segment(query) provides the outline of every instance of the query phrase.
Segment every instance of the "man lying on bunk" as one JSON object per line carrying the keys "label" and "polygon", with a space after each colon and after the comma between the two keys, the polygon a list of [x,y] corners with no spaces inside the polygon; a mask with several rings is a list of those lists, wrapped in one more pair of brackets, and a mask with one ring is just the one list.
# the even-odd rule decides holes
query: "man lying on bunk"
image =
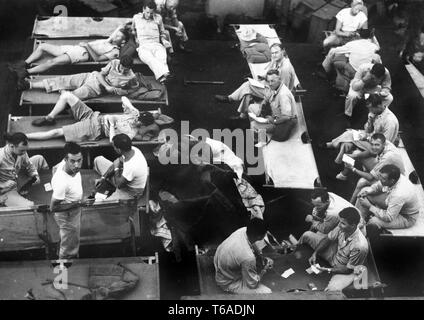
{"label": "man lying on bunk", "polygon": [[353,109],[358,101],[360,99],[367,93],[379,93],[383,98],[383,104],[387,107],[392,103],[393,97],[391,93],[391,79],[389,71],[380,63],[368,63],[360,65],[353,79],[350,83],[350,87],[345,102],[345,112],[346,116],[351,117],[352,115]]}
{"label": "man lying on bunk", "polygon": [[[98,97],[105,94],[122,95],[126,95],[138,89],[139,85],[136,74],[132,71],[133,59],[128,56],[123,56],[118,59],[111,60],[101,71],[94,71],[90,73],[81,73],[48,78],[41,80],[26,80],[23,89],[37,89],[46,90],[47,93],[58,92],[64,90],[72,90],[73,94],[82,100]],[[58,101],[59,105],[62,102]]]}
{"label": "man lying on bunk", "polygon": [[328,192],[323,189],[314,189],[311,194],[311,203],[313,207],[311,214],[307,215],[305,221],[311,224],[310,229],[303,234],[299,240],[299,244],[305,243],[311,245],[309,242],[310,239],[315,239],[319,237],[323,238],[339,224],[339,214],[344,208],[354,207],[351,203],[339,196],[331,192]]}
{"label": "man lying on bunk", "polygon": [[367,29],[363,29],[359,32],[361,39],[351,41],[342,46],[330,49],[330,50],[323,62],[322,66],[324,73],[317,73],[318,75],[328,80],[332,80],[331,74],[333,69],[336,71],[337,75],[335,83],[335,88],[346,93],[349,88],[349,84],[355,75],[360,66],[365,63],[381,62],[380,56],[377,53],[380,49],[379,45],[375,44],[372,39],[371,32]]}
{"label": "man lying on bunk", "polygon": [[330,142],[318,144],[320,148],[339,148],[339,152],[335,160],[336,164],[341,164],[343,156],[346,153],[352,152],[354,149],[367,150],[371,151],[371,147],[370,140],[372,135],[376,133],[380,133],[384,135],[386,139],[392,143],[396,143],[399,129],[399,123],[397,118],[391,110],[382,103],[383,102],[382,97],[378,94],[370,94],[368,98],[365,101],[365,105],[369,111],[368,115],[368,119],[364,126],[364,130],[360,130],[348,129]]}
{"label": "man lying on bunk", "polygon": [[377,181],[381,168],[386,165],[390,164],[395,165],[401,170],[402,174],[405,172],[403,161],[399,151],[391,142],[386,140],[383,134],[379,133],[376,133],[371,136],[370,143],[370,149],[368,150],[354,152],[348,156],[357,160],[362,164],[363,168],[362,170],[356,169],[352,163],[345,163],[345,168],[342,172],[338,174],[336,178],[340,180],[346,180],[349,172],[352,172],[360,177],[351,199],[351,203],[355,203],[358,192],[365,186],[370,185]]}
{"label": "man lying on bunk", "polygon": [[115,151],[119,156],[114,162],[112,162],[102,156],[99,156],[94,159],[94,170],[102,176],[100,180],[96,184],[101,182],[102,179],[108,179],[112,178],[117,190],[106,199],[108,200],[131,199],[140,199],[144,192],[148,175],[148,168],[146,160],[142,152],[137,148],[133,146],[130,137],[127,135],[122,133],[115,135],[112,139],[112,144]]}
{"label": "man lying on bunk", "polygon": [[157,135],[159,131],[159,127],[156,123],[152,115],[148,112],[140,113],[130,102],[126,97],[122,97],[123,114],[101,114],[97,111],[94,111],[72,93],[65,91],[61,95],[62,104],[57,104],[54,108],[46,117],[34,120],[33,124],[39,126],[51,126],[56,123],[55,117],[69,106],[73,118],[78,122],[58,128],[47,131],[34,132],[28,134],[28,139],[33,140],[45,140],[64,137],[66,142],[94,141],[108,136],[112,142],[113,136],[120,133],[126,133],[131,139],[138,140],[145,140]]}
{"label": "man lying on bunk", "polygon": [[36,184],[40,183],[39,170],[46,170],[50,168],[42,155],[36,155],[29,157],[27,153],[28,147],[28,140],[26,135],[20,132],[17,132],[11,135],[6,135],[5,139],[7,143],[5,147],[0,148],[0,206],[6,206],[10,207],[17,206],[31,206],[35,204],[28,200],[21,195],[22,192],[18,191],[18,177],[25,177],[29,183],[32,179],[32,184]]}
{"label": "man lying on bunk", "polygon": [[80,146],[74,142],[65,143],[64,150],[64,158],[62,162],[57,165],[51,181],[53,191],[50,206],[50,211],[54,213],[55,220],[59,227],[60,239],[59,259],[70,259],[78,257],[80,240],[81,214],[80,206],[82,205],[83,191],[81,176],[80,171],[83,159]]}
{"label": "man lying on bunk", "polygon": [[264,294],[271,293],[271,289],[261,283],[261,281],[266,272],[273,268],[273,261],[269,258],[264,257],[265,261],[265,266],[258,274],[256,257],[259,255],[255,242],[260,241],[264,239],[267,231],[263,220],[255,218],[248,221],[247,227],[241,228],[232,233],[217,249],[214,257],[215,275],[215,279],[218,286],[228,293],[239,294]]}
{"label": "man lying on bunk", "polygon": [[416,187],[411,183],[407,177],[402,174],[400,169],[396,165],[390,164],[382,167],[378,178],[378,182],[374,183],[372,186],[363,188],[359,193],[355,206],[360,210],[361,214],[365,221],[380,228],[395,229],[402,229],[412,227],[416,222],[420,209],[419,199],[417,194]]}
{"label": "man lying on bunk", "polygon": [[310,265],[315,265],[317,261],[317,256],[319,256],[328,262],[332,266],[328,268],[319,267],[319,269],[333,274],[325,290],[326,291],[340,291],[352,284],[356,273],[360,266],[364,266],[369,249],[367,239],[357,226],[361,220],[360,214],[356,208],[350,207],[341,210],[338,215],[340,221],[337,227],[336,227],[326,235],[322,236],[313,233],[309,233],[307,242],[315,251],[309,259]]}
{"label": "man lying on bunk", "polygon": [[267,119],[267,123],[270,128],[285,121],[290,117],[294,117],[293,113],[296,107],[296,102],[292,93],[282,81],[282,77],[278,70],[274,69],[267,71],[265,84],[257,81],[248,81],[244,83],[229,96],[215,95],[215,99],[221,102],[230,103],[234,101],[241,101],[238,110],[240,118],[245,118],[249,111],[249,107],[252,102],[254,97],[269,103],[272,113]]}
{"label": "man lying on bunk", "polygon": [[[25,66],[27,70],[27,75],[39,74],[48,70],[58,65],[75,64],[80,62],[95,61],[106,61],[116,59],[119,55],[119,51],[122,44],[127,41],[129,36],[128,31],[123,28],[117,30],[107,39],[101,39],[89,42],[82,42],[77,45],[56,45],[45,43],[41,43],[37,48],[25,61]],[[55,57],[31,68],[31,64],[46,57],[51,57],[51,56]]]}

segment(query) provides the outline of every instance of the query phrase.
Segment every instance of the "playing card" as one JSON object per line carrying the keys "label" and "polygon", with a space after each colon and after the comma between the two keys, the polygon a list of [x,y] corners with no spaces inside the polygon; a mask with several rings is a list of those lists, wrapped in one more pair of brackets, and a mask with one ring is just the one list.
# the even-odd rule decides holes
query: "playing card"
{"label": "playing card", "polygon": [[47,192],[52,191],[52,188],[51,183],[47,183],[45,184],[44,185],[45,191]]}
{"label": "playing card", "polygon": [[288,269],[281,274],[281,275],[283,278],[287,278],[291,275],[295,273],[293,269],[291,268]]}

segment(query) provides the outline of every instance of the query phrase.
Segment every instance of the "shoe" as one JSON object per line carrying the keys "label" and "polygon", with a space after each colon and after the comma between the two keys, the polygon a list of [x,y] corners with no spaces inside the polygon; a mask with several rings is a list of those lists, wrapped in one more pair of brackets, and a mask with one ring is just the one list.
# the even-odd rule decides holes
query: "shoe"
{"label": "shoe", "polygon": [[228,97],[229,96],[221,95],[216,95],[214,96],[215,100],[216,100],[220,102],[229,103],[230,101]]}
{"label": "shoe", "polygon": [[30,88],[30,82],[26,79],[20,79],[22,80],[18,80],[17,87],[18,90],[22,91],[29,90]]}
{"label": "shoe", "polygon": [[341,172],[340,173],[336,175],[336,179],[340,180],[341,181],[347,181],[348,177],[346,176]]}
{"label": "shoe", "polygon": [[52,126],[56,124],[56,122],[55,120],[51,118],[44,117],[42,118],[36,119],[32,121],[32,125],[35,126]]}

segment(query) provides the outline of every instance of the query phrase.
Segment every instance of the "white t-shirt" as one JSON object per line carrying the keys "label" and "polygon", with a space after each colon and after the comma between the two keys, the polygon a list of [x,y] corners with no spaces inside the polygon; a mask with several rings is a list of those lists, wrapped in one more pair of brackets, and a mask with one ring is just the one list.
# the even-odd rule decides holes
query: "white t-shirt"
{"label": "white t-shirt", "polygon": [[67,203],[76,202],[81,200],[83,196],[83,192],[81,176],[79,172],[73,177],[66,173],[63,169],[63,165],[61,162],[58,166],[57,170],[53,176],[51,183],[53,191],[52,198],[59,200],[63,200]]}
{"label": "white t-shirt", "polygon": [[132,158],[128,161],[124,161],[123,168],[122,176],[129,182],[128,187],[136,189],[144,189],[146,184],[148,172],[148,168],[146,160],[143,154],[138,148],[132,147],[132,150],[135,152]]}
{"label": "white t-shirt", "polygon": [[346,8],[339,11],[339,12],[336,16],[337,20],[339,20],[342,24],[341,31],[351,32],[356,31],[361,27],[361,25],[367,21],[367,16],[361,10],[357,15],[353,16],[351,13],[351,8]]}
{"label": "white t-shirt", "polygon": [[367,63],[371,63],[372,59],[376,57],[376,53],[379,49],[379,46],[367,39],[361,39],[359,40],[355,40],[349,42],[343,46],[336,48],[336,52],[344,53],[343,52],[349,53],[349,62],[356,72],[362,64]]}

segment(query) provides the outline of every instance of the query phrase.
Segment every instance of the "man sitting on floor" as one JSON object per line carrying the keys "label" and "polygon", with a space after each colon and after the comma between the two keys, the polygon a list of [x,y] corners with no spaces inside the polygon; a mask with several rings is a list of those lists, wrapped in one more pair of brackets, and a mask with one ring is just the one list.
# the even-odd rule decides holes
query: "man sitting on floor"
{"label": "man sitting on floor", "polygon": [[171,43],[167,39],[163,23],[162,18],[159,14],[155,13],[157,7],[155,2],[152,0],[143,0],[143,12],[135,15],[134,14],[132,28],[139,46],[137,50],[141,61],[147,64],[148,66],[153,72],[157,80],[162,83],[166,82],[170,76],[169,69],[167,63],[167,54],[166,50],[171,47]]}
{"label": "man sitting on floor", "polygon": [[103,179],[113,178],[113,182],[117,189],[112,195],[107,198],[108,200],[131,199],[140,199],[144,192],[148,175],[148,168],[146,160],[142,152],[137,148],[133,146],[130,138],[125,134],[117,134],[112,139],[113,148],[119,156],[113,163],[102,156],[99,156],[94,159],[94,170],[101,175]]}
{"label": "man sitting on floor", "polygon": [[372,135],[376,133],[380,133],[384,135],[387,140],[395,144],[398,137],[399,123],[397,118],[390,109],[383,104],[381,96],[378,94],[370,94],[368,98],[365,101],[366,106],[369,110],[368,119],[364,126],[364,130],[358,130],[348,129],[339,136],[330,142],[320,144],[320,148],[339,148],[339,152],[335,160],[336,164],[341,164],[344,153],[352,152],[356,148],[362,150],[366,150],[371,151],[371,147],[370,140]]}
{"label": "man sitting on floor", "polygon": [[336,16],[337,21],[335,31],[323,41],[323,47],[325,48],[333,46],[339,46],[344,44],[357,38],[357,31],[361,29],[366,29],[368,19],[366,15],[362,10],[364,5],[362,0],[353,0],[350,8],[347,8],[340,10]]}
{"label": "man sitting on floor", "polygon": [[367,240],[363,233],[359,230],[358,225],[360,223],[361,217],[357,209],[352,207],[348,207],[340,211],[339,216],[340,221],[338,226],[323,237],[312,232],[303,237],[303,242],[309,245],[315,250],[309,260],[311,265],[316,265],[318,255],[331,265],[331,268],[324,268],[320,267],[319,269],[333,274],[325,291],[340,291],[352,284],[354,280],[356,269],[360,266],[364,265],[369,249]]}
{"label": "man sitting on floor", "polygon": [[367,63],[361,65],[358,69],[353,79],[350,83],[350,87],[345,102],[345,115],[351,117],[352,115],[353,109],[358,99],[362,98],[367,93],[379,93],[383,98],[383,104],[387,107],[392,103],[393,97],[391,93],[391,79],[389,71],[380,63]]}
{"label": "man sitting on floor", "polygon": [[134,140],[145,140],[159,133],[159,127],[152,115],[147,112],[140,113],[130,102],[126,97],[122,97],[123,114],[113,115],[101,114],[98,111],[94,111],[70,92],[64,91],[61,96],[63,104],[57,105],[54,108],[47,116],[33,121],[33,126],[51,126],[56,123],[55,117],[69,106],[73,117],[78,122],[58,128],[47,131],[28,133],[28,139],[33,140],[45,140],[64,137],[67,142],[71,141],[75,142],[84,141],[93,141],[101,139],[105,137],[113,138],[115,134],[124,133]]}
{"label": "man sitting on floor", "polygon": [[303,234],[299,240],[299,243],[303,243],[303,238],[308,237],[308,234],[312,232],[323,237],[335,228],[339,223],[339,212],[344,209],[350,207],[355,207],[342,197],[322,189],[316,189],[312,191],[311,198],[311,202],[313,206],[312,214],[307,215],[305,221],[312,224],[311,225],[310,229]]}
{"label": "man sitting on floor", "polygon": [[361,65],[365,63],[382,62],[379,56],[376,52],[380,49],[379,45],[375,44],[372,40],[370,31],[368,29],[359,30],[361,39],[351,41],[342,46],[330,49],[330,50],[323,62],[322,66],[326,74],[326,78],[328,79],[332,70],[334,68],[337,74],[335,85],[335,88],[346,93],[348,91],[350,82]]}
{"label": "man sitting on floor", "polygon": [[28,147],[28,143],[27,136],[20,132],[18,132],[11,135],[6,135],[5,140],[6,138],[7,143],[5,147],[0,148],[0,205],[11,207],[16,206],[31,206],[35,204],[23,197],[18,190],[18,177],[23,177],[34,180],[31,184],[36,184],[40,183],[40,178],[37,170],[46,170],[50,168],[42,155],[36,155],[29,158],[27,153]]}
{"label": "man sitting on floor", "polygon": [[[116,59],[119,55],[119,50],[121,45],[128,40],[129,34],[124,28],[116,30],[108,39],[101,39],[89,42],[88,43],[82,42],[78,45],[56,45],[45,43],[41,43],[37,48],[25,61],[25,65],[27,69],[27,74],[30,75],[41,73],[46,71],[58,65],[73,64],[81,62],[86,62],[90,60],[98,62],[99,61],[106,61]],[[29,67],[32,63],[49,56],[55,57],[33,67]]]}
{"label": "man sitting on floor", "polygon": [[255,242],[260,241],[264,239],[267,231],[263,220],[256,218],[252,218],[248,223],[247,227],[240,228],[234,232],[225,240],[221,243],[217,249],[214,257],[215,275],[216,284],[226,292],[237,294],[262,294],[271,293],[271,289],[261,283],[262,278],[268,270],[272,269],[273,263],[272,259],[266,258],[266,265],[260,273],[257,272],[257,265],[256,258],[258,250],[255,246]]}
{"label": "man sitting on floor", "polygon": [[401,170],[392,163],[381,168],[379,177],[377,182],[370,187],[366,187],[359,192],[357,201],[355,205],[360,211],[362,216],[365,221],[369,219],[368,224],[373,224],[380,228],[397,229],[409,228],[415,224],[420,210],[420,205],[417,193],[416,188],[405,176],[401,174]]}
{"label": "man sitting on floor", "polygon": [[268,101],[270,105],[272,113],[269,117],[267,124],[271,127],[276,124],[284,121],[293,116],[296,109],[296,102],[293,95],[290,91],[284,84],[278,70],[268,70],[266,77],[266,82],[263,84],[259,83],[252,83],[248,81],[242,84],[238,89],[228,96],[216,95],[215,99],[221,102],[229,103],[233,101],[241,101],[238,110],[240,114],[240,118],[245,118],[249,110],[249,106],[252,102],[252,98],[257,98],[264,101]]}
{"label": "man sitting on floor", "polygon": [[[24,89],[45,89],[47,93],[56,92],[64,90],[73,90],[72,93],[80,99],[84,100],[97,97],[105,94],[122,95],[126,95],[138,89],[139,85],[136,75],[132,70],[133,60],[130,56],[123,56],[119,59],[114,59],[99,72],[97,70],[90,73],[82,73],[49,78],[41,80],[28,80]],[[58,103],[62,103],[60,100]]]}

